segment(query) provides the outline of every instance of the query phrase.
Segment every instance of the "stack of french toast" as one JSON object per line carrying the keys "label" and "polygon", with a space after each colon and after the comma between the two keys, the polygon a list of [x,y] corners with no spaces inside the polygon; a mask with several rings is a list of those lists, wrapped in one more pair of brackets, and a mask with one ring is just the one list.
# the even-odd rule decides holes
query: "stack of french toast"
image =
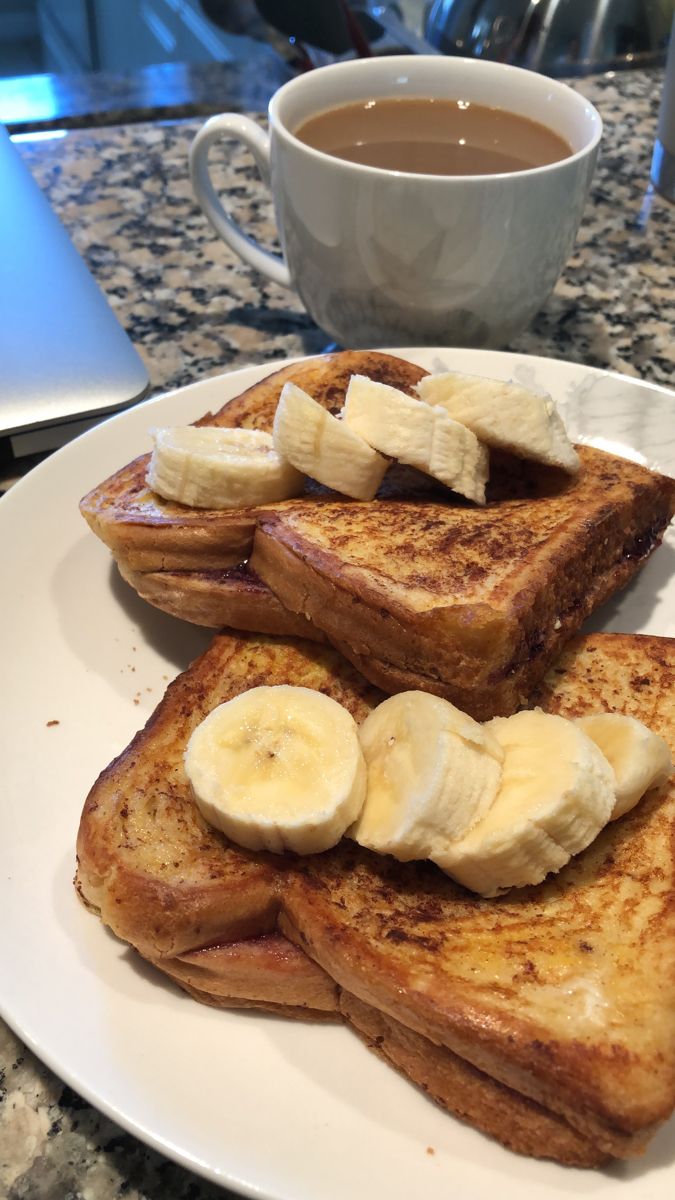
{"label": "stack of french toast", "polygon": [[[641,1153],[675,1103],[675,788],[661,779],[626,813],[606,822],[586,848],[539,882],[479,895],[422,856],[378,853],[346,835],[316,854],[276,853],[242,846],[205,818],[186,768],[186,749],[205,718],[253,688],[303,687],[339,703],[360,728],[389,695],[422,692],[455,706],[482,729],[523,709],[575,720],[600,711],[635,719],[675,750],[675,641],[632,634],[579,635],[584,618],[630,580],[659,542],[675,510],[675,480],[588,446],[575,447],[573,468],[516,454],[512,445],[491,444],[479,503],[420,470],[410,456],[393,463],[384,448],[381,481],[372,499],[352,499],[300,474],[288,498],[251,505],[204,508],[163,497],[154,487],[150,455],[141,456],[93,489],[80,504],[87,522],[112,551],[122,575],[144,600],[187,621],[219,629],[207,651],[173,682],[147,725],[96,781],[86,801],[79,830],[76,885],[82,898],[114,932],[199,1000],[218,1006],[257,1007],[293,1017],[344,1020],[374,1049],[451,1112],[518,1152],[585,1167]],[[425,371],[399,358],[364,350],[323,356],[285,367],[196,423],[198,428],[273,431],[283,391],[300,389],[340,422],[354,376],[418,401]]]}

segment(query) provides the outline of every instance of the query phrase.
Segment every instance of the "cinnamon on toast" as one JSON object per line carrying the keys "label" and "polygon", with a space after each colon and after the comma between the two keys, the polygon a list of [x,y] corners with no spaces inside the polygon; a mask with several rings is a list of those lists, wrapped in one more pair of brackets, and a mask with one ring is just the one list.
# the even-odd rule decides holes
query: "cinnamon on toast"
{"label": "cinnamon on toast", "polygon": [[416,688],[442,695],[478,719],[513,712],[528,696],[567,641],[595,608],[628,582],[660,540],[675,508],[675,482],[626,460],[589,447],[580,446],[581,470],[577,476],[504,458],[497,465],[486,506],[480,508],[436,498],[409,500],[399,497],[355,505],[338,500],[292,501],[260,515],[250,565],[289,610],[308,618],[370,681],[389,692]]}
{"label": "cinnamon on toast", "polygon": [[[85,803],[79,832],[77,886],[82,898],[120,936],[199,999],[218,1005],[266,1007],[296,1016],[342,1016],[376,1050],[453,1112],[519,1152],[586,1166],[639,1153],[675,1104],[675,787],[651,793],[629,814],[607,827],[592,846],[548,882],[487,901],[468,893],[430,864],[403,864],[370,853],[346,840],[324,854],[302,858],[255,854],[239,849],[204,823],[193,801],[183,767],[183,751],[193,727],[217,704],[256,684],[290,683],[322,689],[362,720],[381,696],[329,647],[288,639],[223,635],[170,688],[143,731],[100,776]],[[646,636],[599,634],[575,641],[532,698],[545,709],[571,716],[602,708],[641,718],[675,745],[675,641]]]}

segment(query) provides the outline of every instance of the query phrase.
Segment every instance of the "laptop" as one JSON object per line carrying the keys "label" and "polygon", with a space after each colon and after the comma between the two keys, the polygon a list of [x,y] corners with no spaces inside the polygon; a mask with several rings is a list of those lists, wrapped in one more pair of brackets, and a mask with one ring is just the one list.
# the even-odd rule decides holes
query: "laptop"
{"label": "laptop", "polygon": [[95,422],[140,400],[150,383],[143,363],[4,128],[0,125],[0,439],[9,438],[14,456],[54,448]]}

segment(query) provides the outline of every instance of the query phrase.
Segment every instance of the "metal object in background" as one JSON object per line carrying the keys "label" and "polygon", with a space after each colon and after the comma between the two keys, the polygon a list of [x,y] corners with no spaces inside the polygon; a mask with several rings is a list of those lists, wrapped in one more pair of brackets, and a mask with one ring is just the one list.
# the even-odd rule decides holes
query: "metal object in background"
{"label": "metal object in background", "polygon": [[425,38],[443,53],[490,59],[522,66],[555,76],[568,76],[624,67],[642,67],[664,64],[675,0],[434,0],[428,7],[425,22]]}
{"label": "metal object in background", "polygon": [[309,3],[305,0],[255,0],[257,9],[267,22],[288,36],[337,56],[352,49],[359,56],[370,56],[370,41],[379,31],[367,20],[358,19],[345,0],[328,0],[322,3]]}
{"label": "metal object in background", "polygon": [[[272,28],[288,37],[298,53],[304,55],[306,67],[325,65],[343,58],[402,53],[440,53],[405,24],[399,7],[394,3],[373,3],[342,0],[255,0],[256,9]],[[202,4],[213,3],[218,0],[202,0]]]}
{"label": "metal object in background", "polygon": [[651,178],[657,190],[668,199],[675,202],[675,18],[674,16],[669,49],[660,110],[659,121],[651,168]]}

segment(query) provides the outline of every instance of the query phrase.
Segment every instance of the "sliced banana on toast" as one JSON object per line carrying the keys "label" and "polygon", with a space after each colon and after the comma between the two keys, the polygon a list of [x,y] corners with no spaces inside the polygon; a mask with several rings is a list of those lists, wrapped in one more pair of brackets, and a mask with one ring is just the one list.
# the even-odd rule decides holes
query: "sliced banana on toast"
{"label": "sliced banana on toast", "polygon": [[360,811],[365,798],[366,770],[355,721],[344,707],[321,692],[302,687],[281,685],[255,687],[215,708],[192,732],[185,754],[185,768],[197,805],[205,820],[243,847],[253,850],[307,854],[323,851],[336,844]]}
{"label": "sliced banana on toast", "polygon": [[634,718],[602,713],[571,720],[535,709],[480,724],[444,699],[413,690],[389,697],[371,712],[359,729],[345,707],[314,689],[284,685],[254,688],[219,706],[194,729],[185,753],[185,768],[198,807],[207,821],[246,849],[311,854],[331,848],[345,833],[365,848],[404,861],[430,859],[460,884],[487,898],[511,889],[540,883],[588,846],[608,822],[624,814],[650,789],[665,782],[673,769],[670,751],[664,740]]}
{"label": "sliced banana on toast", "polygon": [[426,858],[440,836],[459,838],[490,809],[499,788],[503,750],[489,731],[444,699],[419,691],[410,691],[392,696],[376,707],[360,727],[359,734],[368,770],[366,799],[361,814],[349,833],[360,845],[378,852],[391,854],[402,861]]}
{"label": "sliced banana on toast", "polygon": [[615,777],[615,802],[610,819],[617,819],[633,808],[647,791],[666,782],[673,770],[673,765],[670,748],[663,738],[653,732],[637,719],[622,714],[598,713],[579,718],[575,722],[598,746],[609,762]]}
{"label": "sliced banana on toast", "polygon": [[615,802],[613,772],[605,756],[577,724],[557,715],[531,710],[488,722],[486,728],[500,744],[504,753],[501,782],[496,798],[485,816],[462,839],[436,844],[429,857],[461,884],[485,897],[495,896],[505,889],[540,883],[549,873],[557,871],[591,843],[610,818]]}
{"label": "sliced banana on toast", "polygon": [[433,407],[394,388],[359,375],[353,375],[348,386],[343,413],[343,422],[375,449],[391,458],[425,472],[459,494],[480,504],[485,504],[485,490],[489,469],[489,458],[487,450],[466,426],[452,419],[442,407]]}
{"label": "sliced banana on toast", "polygon": [[204,509],[241,508],[283,499],[300,494],[304,485],[303,475],[276,453],[271,435],[255,430],[201,426],[162,427],[153,431],[154,446],[146,478],[149,488],[165,499]]}
{"label": "sliced banana on toast", "polygon": [[568,436],[551,396],[534,393],[517,385],[454,372],[444,372],[424,377],[415,387],[421,399],[431,405],[443,407],[450,417],[469,428],[486,445],[501,449],[523,458],[542,462],[562,469],[571,474],[577,473],[580,466],[579,458]]}
{"label": "sliced banana on toast", "polygon": [[289,381],[283,387],[276,410],[273,427],[273,441],[278,453],[300,471],[327,487],[355,499],[370,500],[375,496],[388,465],[387,461],[352,429],[321,406],[307,393]]}

